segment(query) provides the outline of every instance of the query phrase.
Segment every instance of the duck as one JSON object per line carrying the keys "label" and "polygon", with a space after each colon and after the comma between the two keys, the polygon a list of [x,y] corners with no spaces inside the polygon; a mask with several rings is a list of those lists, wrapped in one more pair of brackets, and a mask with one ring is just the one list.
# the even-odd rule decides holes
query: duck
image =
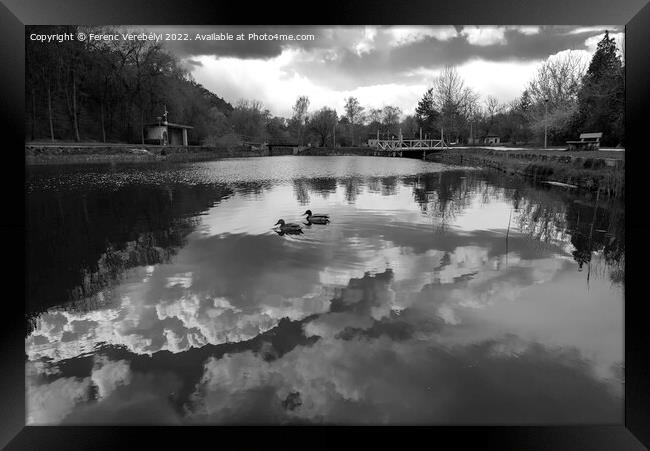
{"label": "duck", "polygon": [[328,214],[314,214],[310,211],[312,210],[308,210],[302,215],[307,215],[307,218],[306,218],[309,223],[326,224],[330,222]]}
{"label": "duck", "polygon": [[298,233],[302,232],[302,228],[299,224],[291,223],[285,223],[284,219],[279,219],[277,223],[276,223],[274,227],[279,225],[279,228],[280,232],[289,233]]}
{"label": "duck", "polygon": [[276,233],[280,236],[291,235],[299,235],[304,233],[301,229],[293,230],[286,230],[274,229],[275,233]]}

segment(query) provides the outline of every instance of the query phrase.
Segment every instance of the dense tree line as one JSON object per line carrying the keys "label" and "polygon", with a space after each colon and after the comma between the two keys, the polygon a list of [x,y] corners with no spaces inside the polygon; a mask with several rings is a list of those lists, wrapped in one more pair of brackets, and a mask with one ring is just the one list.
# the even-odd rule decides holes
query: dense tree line
{"label": "dense tree line", "polygon": [[[391,105],[375,108],[364,107],[357,98],[347,97],[341,116],[330,106],[310,111],[310,99],[305,95],[297,97],[290,118],[275,116],[259,101],[242,99],[233,106],[194,81],[182,64],[159,43],[148,41],[72,41],[44,43],[27,39],[26,60],[27,136],[39,140],[79,140],[143,142],[142,125],[161,116],[166,107],[169,112],[168,121],[193,125],[189,141],[198,144],[229,147],[244,144],[280,143],[317,146],[347,146],[362,145],[372,138],[439,138],[443,136],[448,143],[479,143],[488,135],[498,136],[502,142],[542,144],[547,130],[549,145],[563,145],[566,140],[575,139],[583,132],[603,132],[602,144],[609,146],[623,144],[624,135],[623,118],[624,105],[623,65],[613,38],[606,33],[587,68],[573,51],[551,57],[541,65],[537,73],[519,97],[508,104],[502,104],[494,97],[481,98],[479,94],[467,86],[455,67],[445,67],[423,95],[412,114],[404,114],[399,107]],[[47,27],[47,33],[76,33],[79,27]],[[26,33],[39,32],[39,27],[26,27]]]}
{"label": "dense tree line", "polygon": [[[232,106],[191,79],[178,60],[165,50],[161,43],[149,41],[82,41],[74,40],[45,42],[35,41],[26,38],[26,136],[33,140],[63,140],[107,142],[118,141],[138,143],[143,141],[142,125],[162,116],[165,106],[170,113],[168,121],[194,125],[189,138],[196,142],[215,134],[222,133]],[[97,28],[83,28],[75,26],[44,27],[27,26],[26,37],[33,33],[55,33],[100,32]],[[104,28],[103,32],[112,33],[117,31]]]}
{"label": "dense tree line", "polygon": [[[300,122],[296,116],[291,120],[303,124],[303,142],[318,146],[331,145],[347,146],[363,144],[369,139],[401,136],[405,139],[414,138],[443,138],[448,142],[481,144],[486,136],[497,135],[502,143],[543,145],[546,130],[549,145],[562,145],[586,132],[603,132],[601,143],[605,146],[624,145],[624,67],[614,40],[606,32],[587,68],[577,53],[570,51],[551,57],[543,63],[520,96],[508,104],[503,104],[492,96],[482,99],[480,95],[466,85],[454,67],[445,67],[420,99],[413,113],[404,115],[398,107],[389,105],[379,108],[364,108],[354,96],[346,99],[343,116],[338,117],[333,109],[324,108],[310,115],[301,110]],[[303,98],[302,105],[308,107]]]}
{"label": "dense tree line", "polygon": [[415,113],[416,124],[426,134],[437,137],[444,136],[448,142],[476,142],[489,135],[498,136],[502,142],[522,144],[532,143],[543,144],[546,129],[549,145],[561,145],[585,132],[603,132],[601,143],[608,146],[622,145],[624,141],[624,67],[614,40],[606,31],[587,69],[574,51],[550,58],[543,63],[520,97],[508,104],[500,104],[497,99],[489,96],[481,102],[478,95],[465,86],[454,68],[446,67],[419,101]]}

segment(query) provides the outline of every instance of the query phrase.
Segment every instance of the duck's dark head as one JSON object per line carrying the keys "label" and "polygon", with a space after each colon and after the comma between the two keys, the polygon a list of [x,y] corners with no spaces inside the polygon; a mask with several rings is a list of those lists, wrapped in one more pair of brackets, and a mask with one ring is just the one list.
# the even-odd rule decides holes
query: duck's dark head
{"label": "duck's dark head", "polygon": [[311,210],[307,210],[304,214],[303,212],[303,215],[311,216],[312,214]]}
{"label": "duck's dark head", "polygon": [[283,219],[279,219],[277,223],[274,225],[278,225],[282,226],[285,225],[285,221]]}

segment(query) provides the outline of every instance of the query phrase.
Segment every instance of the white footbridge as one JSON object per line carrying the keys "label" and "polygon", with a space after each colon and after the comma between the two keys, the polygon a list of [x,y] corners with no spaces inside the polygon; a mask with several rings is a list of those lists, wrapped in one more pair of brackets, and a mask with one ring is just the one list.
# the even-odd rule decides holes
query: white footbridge
{"label": "white footbridge", "polygon": [[443,139],[371,139],[367,141],[369,147],[376,149],[376,155],[402,156],[404,152],[422,152],[424,157],[427,151],[441,151],[447,148],[447,145]]}

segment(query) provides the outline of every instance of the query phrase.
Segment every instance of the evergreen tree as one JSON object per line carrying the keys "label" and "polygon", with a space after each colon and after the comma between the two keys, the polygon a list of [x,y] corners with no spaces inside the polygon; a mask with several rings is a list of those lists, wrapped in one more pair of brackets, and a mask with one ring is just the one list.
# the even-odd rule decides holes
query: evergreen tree
{"label": "evergreen tree", "polygon": [[524,90],[521,96],[514,103],[511,110],[511,115],[515,128],[513,134],[514,141],[523,142],[529,142],[533,137],[533,133],[530,126],[531,115],[534,105],[528,90]]}
{"label": "evergreen tree", "polygon": [[437,124],[440,114],[435,108],[433,92],[433,88],[430,88],[418,102],[415,112],[415,116],[418,126],[422,128],[422,132],[431,134],[433,132],[437,130]]}
{"label": "evergreen tree", "polygon": [[597,48],[586,73],[583,78],[582,87],[578,95],[578,111],[574,121],[575,133],[594,132],[603,132],[601,144],[611,146],[624,143],[624,77],[623,64],[619,56],[614,38],[610,38],[607,30],[602,40],[598,43]]}

